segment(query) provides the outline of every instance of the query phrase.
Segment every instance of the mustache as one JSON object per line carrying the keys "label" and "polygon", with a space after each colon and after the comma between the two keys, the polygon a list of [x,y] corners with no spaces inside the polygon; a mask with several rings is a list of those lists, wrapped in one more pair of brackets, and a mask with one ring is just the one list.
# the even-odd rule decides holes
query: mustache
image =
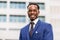
{"label": "mustache", "polygon": [[35,15],[33,14],[28,14],[31,15]]}

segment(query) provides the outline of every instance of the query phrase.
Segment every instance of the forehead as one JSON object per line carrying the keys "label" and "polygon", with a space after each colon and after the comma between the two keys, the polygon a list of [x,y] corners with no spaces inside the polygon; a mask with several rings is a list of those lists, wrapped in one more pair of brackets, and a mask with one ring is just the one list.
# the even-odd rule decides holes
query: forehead
{"label": "forehead", "polygon": [[37,9],[37,6],[35,5],[29,5],[28,9]]}

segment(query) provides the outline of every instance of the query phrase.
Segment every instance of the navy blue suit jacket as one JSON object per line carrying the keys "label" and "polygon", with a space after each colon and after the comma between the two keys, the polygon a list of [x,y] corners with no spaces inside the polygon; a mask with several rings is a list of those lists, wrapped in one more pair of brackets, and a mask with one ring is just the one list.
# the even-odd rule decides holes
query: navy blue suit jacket
{"label": "navy blue suit jacket", "polygon": [[21,29],[20,34],[19,40],[53,40],[53,36],[52,27],[50,24],[43,22],[42,23],[39,19],[33,31],[32,36],[31,38],[29,35],[29,24],[23,28]]}

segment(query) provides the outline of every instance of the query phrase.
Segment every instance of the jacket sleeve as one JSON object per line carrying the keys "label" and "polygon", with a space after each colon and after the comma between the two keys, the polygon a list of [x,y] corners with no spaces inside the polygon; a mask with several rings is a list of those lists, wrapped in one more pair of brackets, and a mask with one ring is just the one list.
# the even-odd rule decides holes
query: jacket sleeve
{"label": "jacket sleeve", "polygon": [[44,40],[53,40],[53,35],[52,28],[51,24],[48,24],[44,32],[43,39]]}

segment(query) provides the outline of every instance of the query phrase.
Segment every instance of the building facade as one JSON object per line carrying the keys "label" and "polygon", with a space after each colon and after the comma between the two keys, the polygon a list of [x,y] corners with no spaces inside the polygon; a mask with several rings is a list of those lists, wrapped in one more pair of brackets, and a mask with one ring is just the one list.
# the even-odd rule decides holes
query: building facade
{"label": "building facade", "polygon": [[[51,28],[53,28],[53,32],[54,40],[60,40],[59,36],[60,38],[60,30],[59,32],[60,28],[59,30],[60,26],[59,28],[60,24],[59,26],[60,22],[60,14],[59,16],[60,12],[60,0],[32,0],[34,1],[30,0],[0,0],[0,40],[18,40],[19,39],[20,29],[22,28],[30,21],[27,14],[27,6],[28,4],[33,2],[37,3],[40,7],[40,11],[39,18],[40,20],[46,22],[51,23],[53,27]],[[27,19],[28,19],[28,20],[27,21]],[[22,25],[23,25],[23,26],[22,27]]]}

